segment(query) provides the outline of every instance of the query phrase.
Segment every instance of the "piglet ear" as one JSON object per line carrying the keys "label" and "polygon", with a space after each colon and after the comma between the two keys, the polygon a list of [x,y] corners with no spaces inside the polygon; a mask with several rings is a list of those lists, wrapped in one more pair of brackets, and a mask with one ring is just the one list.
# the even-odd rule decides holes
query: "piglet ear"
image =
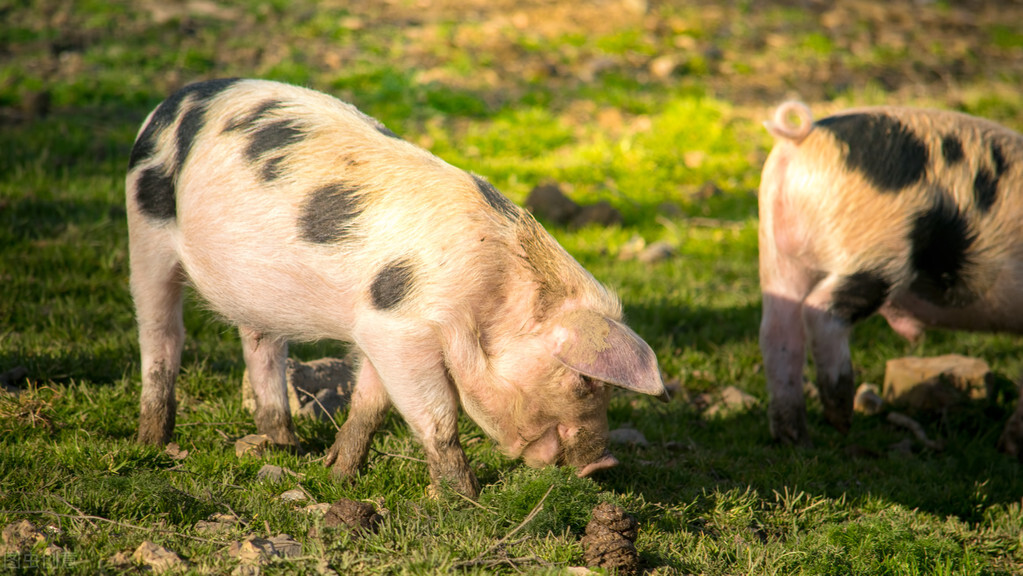
{"label": "piglet ear", "polygon": [[552,334],[552,354],[566,366],[586,376],[630,390],[667,399],[667,394],[661,379],[655,354],[646,342],[627,326],[603,315],[587,310],[577,310],[563,314],[555,319]]}

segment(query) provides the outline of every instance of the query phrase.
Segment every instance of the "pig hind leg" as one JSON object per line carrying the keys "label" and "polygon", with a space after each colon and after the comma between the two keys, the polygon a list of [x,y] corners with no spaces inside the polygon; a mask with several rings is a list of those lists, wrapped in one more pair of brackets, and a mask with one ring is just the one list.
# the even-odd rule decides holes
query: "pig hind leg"
{"label": "pig hind leg", "polygon": [[142,384],[138,442],[148,444],[165,444],[170,440],[175,424],[176,403],[175,396],[175,382],[179,367],[184,338],[182,306],[183,272],[167,229],[149,225],[148,221],[141,221],[132,226],[130,237],[130,284],[138,323],[142,371]]}
{"label": "pig hind leg", "polygon": [[299,449],[299,442],[294,430],[287,394],[286,374],[287,344],[285,340],[268,336],[245,326],[239,328],[243,347],[244,357],[256,403],[255,418],[258,431],[268,436],[276,445]]}
{"label": "pig hind leg", "polygon": [[807,330],[817,374],[817,384],[826,420],[842,433],[847,433],[851,427],[855,386],[849,347],[849,339],[854,323],[871,315],[878,310],[887,297],[889,286],[880,276],[870,273],[858,273],[850,275],[830,275],[817,285],[804,302],[803,317]]}
{"label": "pig hind leg", "polygon": [[365,462],[371,445],[373,435],[382,423],[390,407],[390,401],[378,374],[370,362],[363,357],[360,360],[356,382],[351,401],[348,416],[338,432],[334,443],[327,453],[324,462],[328,466],[332,466],[332,473],[337,478],[351,478],[357,475],[359,470]]}
{"label": "pig hind leg", "polygon": [[803,388],[803,371],[806,360],[805,351],[805,333],[802,316],[803,300],[813,287],[814,280],[810,272],[788,259],[774,252],[766,243],[762,243],[760,268],[763,308],[759,339],[766,374],[769,397],[768,415],[771,434],[778,441],[793,444],[809,444]]}

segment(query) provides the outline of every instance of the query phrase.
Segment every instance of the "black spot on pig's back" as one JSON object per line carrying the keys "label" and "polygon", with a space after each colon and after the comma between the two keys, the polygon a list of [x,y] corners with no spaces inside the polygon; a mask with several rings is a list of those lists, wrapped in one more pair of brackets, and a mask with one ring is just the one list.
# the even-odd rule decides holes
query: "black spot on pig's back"
{"label": "black spot on pig's back", "polygon": [[159,138],[173,124],[181,112],[183,103],[187,100],[190,106],[182,115],[175,134],[175,156],[164,165],[147,167],[137,178],[134,191],[139,209],[145,216],[159,220],[174,219],[176,212],[176,196],[174,183],[189,153],[196,136],[205,124],[209,101],[239,81],[233,78],[207,81],[189,85],[171,95],[157,107],[145,128],[136,140],[129,158],[129,171],[155,154]]}
{"label": "black spot on pig's back", "polygon": [[376,274],[370,288],[370,295],[373,306],[379,310],[389,310],[395,308],[405,300],[412,291],[414,282],[414,267],[408,259],[397,259],[387,264]]}
{"label": "black spot on pig's back", "polygon": [[915,215],[909,238],[911,250],[910,261],[914,276],[909,289],[919,297],[936,305],[951,307],[963,307],[977,299],[965,280],[973,263],[971,252],[977,235],[953,198],[945,191],[937,191],[930,206]]}
{"label": "black spot on pig's back", "polygon": [[973,183],[974,203],[982,213],[987,213],[998,199],[998,192],[1001,176],[1008,170],[1010,165],[1000,144],[996,140],[988,144],[990,166],[982,165],[976,172]]}
{"label": "black spot on pig's back", "polygon": [[816,126],[829,132],[839,141],[845,145],[846,151],[845,162],[849,168],[860,173],[881,192],[897,192],[920,181],[924,177],[929,159],[928,149],[925,143],[897,118],[881,113],[855,113],[827,118],[817,121]]}
{"label": "black spot on pig's back", "polygon": [[359,188],[342,182],[338,182],[313,190],[304,201],[298,221],[298,228],[302,239],[308,242],[319,244],[331,244],[341,242],[349,237],[353,229],[353,220],[362,213],[363,207]]}
{"label": "black spot on pig's back", "polygon": [[161,220],[173,219],[176,215],[176,197],[174,189],[173,176],[165,173],[165,169],[161,166],[151,166],[142,171],[135,182],[135,191],[137,203],[141,213],[150,218]]}
{"label": "black spot on pig's back", "polygon": [[519,217],[520,213],[518,207],[502,194],[492,185],[485,179],[475,174],[470,174],[476,185],[477,189],[489,206],[508,219],[514,221]]}

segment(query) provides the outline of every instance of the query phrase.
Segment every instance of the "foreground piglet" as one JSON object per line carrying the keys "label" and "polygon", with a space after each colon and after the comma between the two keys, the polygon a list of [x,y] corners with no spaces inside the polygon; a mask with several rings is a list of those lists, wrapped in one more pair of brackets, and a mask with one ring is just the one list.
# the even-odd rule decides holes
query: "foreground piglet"
{"label": "foreground piglet", "polygon": [[[809,345],[817,370],[817,385],[827,420],[844,432],[851,424],[854,388],[848,341],[853,324],[879,311],[899,334],[913,340],[930,326],[964,330],[1023,332],[1023,136],[991,122],[952,112],[886,107],[851,110],[814,122],[803,104],[791,102],[781,105],[767,128],[778,140],[764,167],[760,192],[760,271],[764,313],[759,337],[768,380],[770,428],[775,439],[798,443],[808,442],[802,383],[805,347]],[[1007,452],[1019,455],[1023,442],[1023,407],[1021,403],[1004,430],[1000,443]]]}
{"label": "foreground piglet", "polygon": [[479,487],[458,441],[458,403],[510,457],[523,457],[529,465],[567,464],[583,475],[617,463],[607,449],[607,405],[612,385],[651,395],[665,395],[653,350],[622,322],[620,302],[578,264],[531,217],[479,177],[460,170],[406,142],[353,107],[326,95],[288,85],[258,80],[219,80],[190,85],[168,98],[147,118],[132,151],[126,185],[130,240],[131,288],[139,322],[143,380],[139,440],[146,443],[167,443],[175,425],[174,387],[183,342],[182,287],[188,281],[211,309],[238,326],[256,402],[256,427],[280,445],[298,445],[285,396],[287,340],[335,339],[352,343],[361,357],[350,412],[325,460],[339,477],[354,475],[367,456],[372,434],[393,403],[425,448],[432,481],[446,481],[462,493],[475,497]]}

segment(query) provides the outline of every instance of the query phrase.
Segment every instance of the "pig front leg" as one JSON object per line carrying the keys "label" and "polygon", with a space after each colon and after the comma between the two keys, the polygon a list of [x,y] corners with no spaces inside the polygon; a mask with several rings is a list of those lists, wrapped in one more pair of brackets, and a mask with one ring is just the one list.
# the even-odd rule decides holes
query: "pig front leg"
{"label": "pig front leg", "polygon": [[380,318],[375,323],[374,329],[367,331],[364,338],[357,337],[360,347],[375,370],[390,400],[409,425],[424,448],[432,483],[436,487],[445,482],[457,492],[474,499],[479,495],[479,485],[460,444],[458,433],[459,397],[450,378],[433,328],[418,328],[398,320]]}
{"label": "pig front leg", "polygon": [[373,435],[382,423],[391,405],[386,391],[373,365],[363,357],[360,361],[355,385],[347,418],[338,432],[334,443],[325,456],[324,465],[331,466],[334,477],[339,479],[355,477],[366,461]]}
{"label": "pig front leg", "polygon": [[142,372],[142,382],[138,442],[145,444],[165,444],[169,442],[174,428],[176,411],[175,386],[184,340],[184,329],[182,315],[182,270],[166,231],[149,225],[143,221],[132,221],[130,240],[130,284],[138,322]]}
{"label": "pig front leg", "polygon": [[296,450],[301,447],[293,425],[287,394],[286,374],[287,342],[283,339],[270,337],[247,327],[239,327],[245,362],[248,369],[256,404],[255,419],[259,433],[267,435],[276,445]]}
{"label": "pig front leg", "polygon": [[847,433],[851,429],[855,391],[855,385],[849,347],[849,338],[854,323],[873,314],[882,304],[887,295],[888,285],[884,281],[869,274],[857,274],[849,276],[831,275],[817,285],[804,303],[803,316],[808,333],[817,374],[817,384],[825,416],[829,423],[842,433]]}

